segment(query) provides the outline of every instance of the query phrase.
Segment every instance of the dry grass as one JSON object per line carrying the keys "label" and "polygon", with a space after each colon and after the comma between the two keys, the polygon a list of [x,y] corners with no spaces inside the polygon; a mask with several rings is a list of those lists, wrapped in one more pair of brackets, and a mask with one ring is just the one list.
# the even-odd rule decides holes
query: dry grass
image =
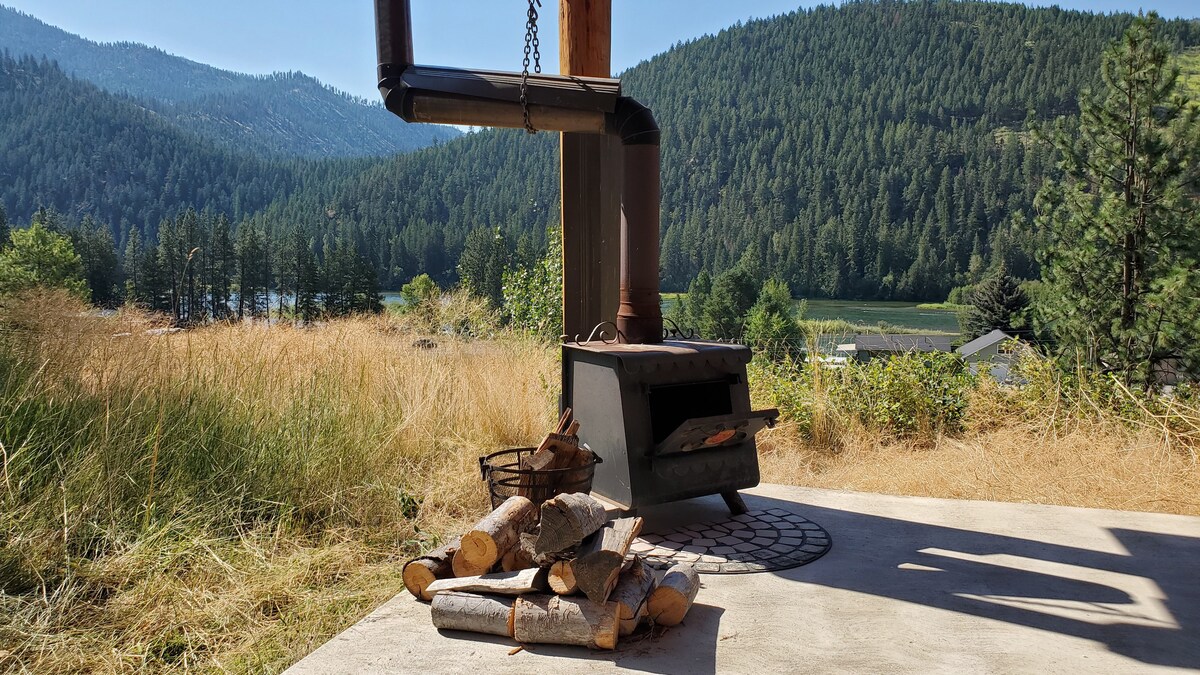
{"label": "dry grass", "polygon": [[[487,508],[475,458],[491,448],[533,443],[553,421],[559,372],[554,348],[503,334],[475,342],[439,336],[434,350],[415,346],[416,334],[391,317],[339,321],[308,329],[227,324],[170,335],[147,335],[151,320],[132,312],[104,320],[58,298],[44,298],[3,308],[5,346],[0,351],[0,533],[0,670],[35,672],[173,670],[279,671],[402,589],[398,568],[405,557],[456,530]],[[966,430],[953,436],[901,441],[855,422],[832,406],[818,371],[805,434],[788,424],[768,433],[761,446],[765,481],[904,494],[1197,513],[1200,483],[1194,458],[1174,436],[1089,413],[1059,390],[1017,400],[987,387],[974,391]]]}
{"label": "dry grass", "polygon": [[470,342],[441,337],[433,350],[415,346],[416,336],[388,318],[342,320],[311,329],[257,325],[217,326],[170,335],[147,335],[148,319],[135,313],[110,320],[88,315],[59,298],[6,308],[8,351],[0,402],[0,438],[6,450],[0,485],[0,591],[0,664],[0,668],[31,672],[219,669],[276,671],[289,664],[402,588],[398,563],[487,508],[475,458],[491,448],[533,443],[552,418],[557,385],[554,353],[521,338]]}
{"label": "dry grass", "polygon": [[883,440],[867,432],[843,444],[843,449],[835,453],[813,448],[784,429],[768,433],[762,444],[762,470],[765,481],[806,486],[904,495],[1048,504],[1200,515],[1200,468],[1186,455],[1165,451],[1161,436],[1146,432],[1131,432],[1098,425],[1057,433],[1043,433],[1021,428],[1005,428],[969,434],[964,438],[938,437],[931,445]]}

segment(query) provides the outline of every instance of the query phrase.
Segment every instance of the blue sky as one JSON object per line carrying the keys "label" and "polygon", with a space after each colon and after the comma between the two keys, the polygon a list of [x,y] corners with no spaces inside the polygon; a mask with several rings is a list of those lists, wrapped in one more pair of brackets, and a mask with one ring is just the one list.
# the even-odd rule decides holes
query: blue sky
{"label": "blue sky", "polygon": [[[17,8],[51,24],[96,41],[138,41],[193,60],[250,74],[298,69],[350,93],[374,99],[375,65],[372,0],[73,0],[0,0],[0,4]],[[506,70],[519,70],[524,37],[526,0],[413,0],[415,50],[418,62]],[[618,71],[668,49],[675,43],[718,31],[740,20],[776,15],[816,3],[786,0],[613,0],[613,67]],[[1103,12],[1154,10],[1165,16],[1200,16],[1196,0],[1100,0],[1086,1],[1061,0],[1059,6]],[[542,0],[543,70],[557,72],[557,1]]]}

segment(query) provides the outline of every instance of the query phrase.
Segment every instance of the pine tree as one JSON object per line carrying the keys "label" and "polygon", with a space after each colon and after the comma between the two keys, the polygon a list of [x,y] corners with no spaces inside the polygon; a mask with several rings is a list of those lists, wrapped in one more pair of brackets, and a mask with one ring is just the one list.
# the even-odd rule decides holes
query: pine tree
{"label": "pine tree", "polygon": [[781,358],[787,354],[798,353],[801,346],[802,332],[794,316],[793,300],[787,284],[778,278],[771,278],[765,282],[755,304],[748,313],[746,321],[745,343],[772,358]]}
{"label": "pine tree", "polygon": [[473,295],[486,299],[491,307],[498,308],[503,300],[503,272],[509,256],[508,246],[499,228],[477,228],[467,235],[458,267],[459,279],[464,288]]}
{"label": "pine tree", "polygon": [[758,281],[746,265],[740,264],[714,278],[711,291],[701,311],[700,329],[703,336],[708,338],[741,339],[747,314],[758,298],[760,287]]}
{"label": "pine tree", "polygon": [[92,302],[102,307],[115,307],[120,301],[120,268],[113,238],[107,226],[100,225],[89,215],[84,218],[78,227],[68,232],[74,249],[81,259],[84,269],[84,277],[88,284]]}
{"label": "pine tree", "polygon": [[1195,232],[1200,210],[1192,192],[1200,178],[1200,111],[1175,89],[1179,70],[1167,67],[1171,48],[1156,37],[1160,20],[1152,14],[1140,18],[1103,54],[1101,70],[1106,89],[1096,100],[1082,99],[1078,135],[1070,135],[1060,126],[1055,142],[1062,156],[1063,181],[1048,183],[1038,196],[1041,226],[1048,231],[1049,243],[1042,253],[1043,275],[1050,288],[1051,305],[1045,308],[1060,346],[1104,371],[1116,374],[1126,383],[1154,387],[1156,370],[1175,360],[1191,370],[1200,365],[1200,319],[1189,307],[1200,294],[1200,239]]}
{"label": "pine tree", "polygon": [[29,228],[11,231],[9,247],[0,252],[0,294],[9,293],[36,287],[61,288],[84,300],[89,299],[89,292],[81,259],[74,251],[69,238],[43,226],[40,221],[34,221]]}
{"label": "pine tree", "polygon": [[229,221],[225,214],[207,217],[209,253],[206,257],[208,264],[208,282],[210,298],[210,312],[213,319],[221,320],[230,317],[231,288],[237,264],[234,242]]}
{"label": "pine tree", "polygon": [[1008,274],[1005,268],[1001,267],[997,272],[985,278],[974,286],[969,296],[969,309],[965,310],[960,321],[960,327],[965,337],[973,339],[997,329],[1014,336],[1028,334],[1026,315],[1030,303],[1027,295],[1015,278]]}
{"label": "pine tree", "polygon": [[10,243],[10,230],[5,209],[2,203],[0,203],[0,249],[2,249]]}
{"label": "pine tree", "polygon": [[144,247],[139,229],[135,226],[129,230],[123,256],[122,265],[125,287],[124,295],[126,302],[133,304],[149,304],[146,282],[142,262]]}
{"label": "pine tree", "polygon": [[237,263],[237,270],[236,274],[238,290],[237,308],[236,312],[239,319],[255,316],[265,310],[265,289],[263,283],[263,273],[265,253],[261,229],[247,221],[238,226],[235,248]]}

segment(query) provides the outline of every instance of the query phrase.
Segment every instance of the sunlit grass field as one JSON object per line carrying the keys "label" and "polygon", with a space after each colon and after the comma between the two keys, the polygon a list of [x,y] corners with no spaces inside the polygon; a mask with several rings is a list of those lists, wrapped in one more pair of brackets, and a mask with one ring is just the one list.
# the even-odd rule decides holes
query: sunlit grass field
{"label": "sunlit grass field", "polygon": [[[155,320],[130,310],[106,319],[58,296],[41,296],[0,308],[0,656],[0,670],[37,672],[171,670],[280,671],[402,589],[399,567],[405,558],[457,531],[488,508],[475,459],[491,449],[535,443],[555,421],[559,368],[554,346],[507,332],[471,339],[426,333],[404,316],[347,319],[307,328],[260,324],[219,325],[170,334],[147,334]],[[786,421],[761,439],[764,481],[903,494],[1034,502],[1200,514],[1200,478],[1196,463],[1200,417],[1193,402],[1139,411],[1136,397],[1121,399],[1036,368],[1028,390],[1017,392],[954,377],[962,413],[951,420],[914,397],[908,427],[862,417],[872,397],[909,396],[917,389],[903,378],[928,380],[915,362],[907,372],[857,373],[866,389],[817,364],[752,368],[755,404],[784,408]]]}

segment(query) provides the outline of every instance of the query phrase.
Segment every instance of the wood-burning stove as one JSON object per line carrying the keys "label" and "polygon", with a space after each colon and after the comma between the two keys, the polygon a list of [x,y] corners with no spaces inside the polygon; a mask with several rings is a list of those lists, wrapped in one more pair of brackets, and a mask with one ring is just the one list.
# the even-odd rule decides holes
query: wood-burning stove
{"label": "wood-burning stove", "polygon": [[778,416],[775,410],[751,411],[745,370],[751,354],[745,346],[699,341],[664,341],[659,289],[660,181],[660,130],[650,109],[621,94],[620,80],[466,70],[414,65],[410,0],[376,0],[379,89],[387,108],[407,121],[495,126],[614,135],[621,141],[620,298],[614,322],[617,341],[563,344],[563,406],[570,406],[582,424],[581,439],[603,458],[593,482],[593,490],[629,509],[720,492],[734,511],[745,509],[735,490],[757,485],[759,476],[754,435]]}
{"label": "wood-burning stove", "polygon": [[742,508],[735,491],[757,485],[759,478],[755,434],[778,418],[777,409],[752,411],[745,373],[751,352],[745,346],[715,342],[670,340],[652,344],[568,343],[563,346],[563,405],[572,409],[575,418],[581,422],[580,439],[604,460],[597,468],[592,491],[628,509],[718,493],[722,494],[735,512]]}

